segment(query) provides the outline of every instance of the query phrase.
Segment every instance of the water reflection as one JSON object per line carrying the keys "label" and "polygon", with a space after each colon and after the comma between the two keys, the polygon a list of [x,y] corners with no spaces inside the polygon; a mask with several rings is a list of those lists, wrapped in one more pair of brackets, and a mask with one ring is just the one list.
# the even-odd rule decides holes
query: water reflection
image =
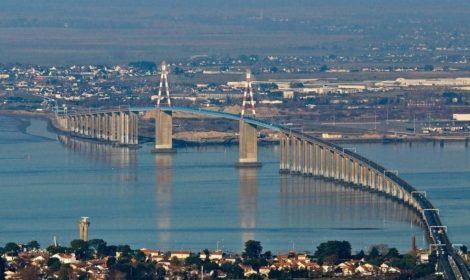
{"label": "water reflection", "polygon": [[258,178],[258,169],[254,168],[239,168],[240,190],[240,196],[239,205],[240,217],[241,239],[242,243],[243,243],[249,240],[255,240],[256,216],[257,206]]}
{"label": "water reflection", "polygon": [[156,169],[156,204],[157,240],[157,244],[161,249],[169,245],[171,240],[171,236],[170,232],[171,228],[171,213],[172,195],[173,175],[172,171],[173,163],[172,155],[162,154],[155,155]]}
{"label": "water reflection", "polygon": [[81,154],[88,160],[95,162],[100,162],[113,168],[119,168],[118,172],[113,173],[113,176],[117,177],[117,180],[121,182],[137,182],[138,180],[137,151],[134,149],[130,149],[126,147],[117,147],[107,144],[88,141],[64,135],[59,135],[58,138],[59,142],[66,148],[74,153]]}
{"label": "water reflection", "polygon": [[[389,198],[373,193],[349,187],[330,181],[321,180],[308,177],[281,175],[280,180],[280,188],[281,224],[287,227],[305,227],[305,225],[321,225],[322,228],[327,228],[335,230],[342,230],[364,228],[386,228],[388,223],[393,222],[405,222],[413,226],[417,226],[422,227],[422,223],[416,213],[408,207]],[[341,226],[338,226],[338,221],[342,221]],[[381,224],[377,223],[381,220]]]}

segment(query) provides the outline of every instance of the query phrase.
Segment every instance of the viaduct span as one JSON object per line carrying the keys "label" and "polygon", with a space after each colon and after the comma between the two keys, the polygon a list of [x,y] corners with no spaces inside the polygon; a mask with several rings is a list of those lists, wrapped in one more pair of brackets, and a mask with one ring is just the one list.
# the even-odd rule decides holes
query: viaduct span
{"label": "viaduct span", "polygon": [[[280,147],[280,172],[296,175],[311,176],[331,180],[354,187],[388,196],[398,202],[406,205],[420,213],[428,235],[430,250],[436,250],[438,255],[440,267],[447,279],[470,279],[470,268],[454,250],[452,244],[447,235],[447,228],[442,223],[439,216],[439,212],[426,197],[426,193],[417,190],[395,173],[372,161],[352,151],[285,126],[269,122],[255,117],[253,105],[252,109],[253,117],[244,116],[246,99],[249,95],[253,103],[251,88],[247,86],[244,96],[242,114],[232,114],[224,112],[197,108],[181,107],[172,107],[167,93],[168,105],[160,106],[162,83],[168,87],[167,82],[161,82],[157,107],[134,108],[124,107],[73,113],[57,116],[56,123],[60,129],[72,135],[105,141],[119,145],[132,146],[138,146],[138,129],[139,113],[143,112],[154,111],[156,118],[154,153],[170,153],[175,152],[172,142],[172,125],[174,112],[193,114],[229,119],[239,122],[239,159],[235,166],[242,168],[262,166],[257,157],[257,128],[266,128],[279,133]],[[162,81],[166,79],[163,74],[166,69],[162,70]],[[247,73],[247,81],[250,86],[249,77]]]}

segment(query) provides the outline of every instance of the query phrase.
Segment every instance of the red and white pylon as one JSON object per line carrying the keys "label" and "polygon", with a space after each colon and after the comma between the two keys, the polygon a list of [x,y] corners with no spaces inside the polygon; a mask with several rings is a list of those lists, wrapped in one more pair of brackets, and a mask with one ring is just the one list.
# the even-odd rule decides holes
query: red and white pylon
{"label": "red and white pylon", "polygon": [[251,107],[253,117],[256,117],[255,106],[255,104],[253,94],[252,84],[251,77],[251,73],[250,69],[247,69],[246,74],[246,85],[243,97],[242,107],[241,114],[241,119],[243,119],[245,114],[246,109],[247,97],[249,94]]}
{"label": "red and white pylon", "polygon": [[157,108],[159,108],[161,103],[161,100],[165,97],[162,97],[162,92],[165,90],[168,107],[171,107],[170,91],[169,87],[168,76],[168,67],[166,63],[162,61],[161,70],[161,76],[159,88],[158,93],[157,104]]}

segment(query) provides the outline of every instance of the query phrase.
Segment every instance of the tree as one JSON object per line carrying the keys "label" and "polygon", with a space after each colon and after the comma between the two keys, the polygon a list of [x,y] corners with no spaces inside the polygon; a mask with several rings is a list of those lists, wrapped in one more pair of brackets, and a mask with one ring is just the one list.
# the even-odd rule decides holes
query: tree
{"label": "tree", "polygon": [[390,248],[386,256],[386,257],[391,258],[398,258],[400,255],[397,249],[395,248]]}
{"label": "tree", "polygon": [[351,246],[349,242],[345,241],[330,241],[322,243],[317,247],[317,249],[314,255],[317,259],[318,258],[320,263],[323,263],[323,261],[326,256],[330,256],[335,255],[337,256],[339,260],[348,259],[351,257]]}
{"label": "tree", "polygon": [[59,253],[63,253],[67,252],[67,248],[66,247],[58,246],[50,245],[52,246],[47,247],[46,250],[52,255]]}
{"label": "tree", "polygon": [[404,269],[413,269],[416,265],[416,259],[414,256],[407,254],[400,259],[396,259],[391,262],[392,266],[399,267],[397,268]]}
{"label": "tree", "polygon": [[263,248],[262,247],[260,242],[258,241],[250,240],[246,242],[245,243],[245,249],[244,253],[247,259],[259,259]]}
{"label": "tree", "polygon": [[175,67],[173,70],[173,73],[176,75],[181,75],[185,73],[184,71],[185,70],[179,67]]}
{"label": "tree", "polygon": [[208,249],[204,249],[203,252],[205,256],[205,259],[206,261],[209,260],[210,255],[210,251]]}
{"label": "tree", "polygon": [[369,248],[369,252],[374,248],[376,248],[379,255],[381,256],[385,256],[389,251],[389,249],[388,245],[384,244],[376,244],[378,245],[373,245]]}
{"label": "tree", "polygon": [[77,259],[78,260],[86,260],[90,257],[90,253],[89,246],[88,242],[78,239],[74,240],[72,240],[70,244],[72,249],[74,252]]}
{"label": "tree", "polygon": [[364,256],[366,256],[364,251],[362,250],[354,256],[352,257],[357,260],[361,260],[362,259],[366,257]]}
{"label": "tree", "polygon": [[380,255],[380,254],[377,248],[376,247],[372,247],[370,250],[369,254],[368,255],[368,259],[374,259],[379,257]]}
{"label": "tree", "polygon": [[47,262],[48,269],[52,272],[55,272],[59,270],[61,265],[61,263],[59,259],[57,258],[49,258]]}
{"label": "tree", "polygon": [[116,263],[116,258],[114,257],[109,257],[106,263],[106,266],[110,268],[111,267],[113,267]]}
{"label": "tree", "polygon": [[322,65],[319,70],[321,72],[327,72],[329,69],[327,65]]}
{"label": "tree", "polygon": [[89,247],[88,243],[87,242],[80,239],[75,239],[70,242],[70,245],[73,250],[84,249],[88,249]]}
{"label": "tree", "polygon": [[157,67],[157,66],[154,62],[148,61],[136,61],[138,62],[133,62],[129,63],[129,66],[140,70],[145,72],[149,71],[152,72],[156,71]]}
{"label": "tree", "polygon": [[92,239],[88,241],[88,243],[89,247],[94,248],[96,250],[100,245],[104,244],[106,245],[107,243],[102,239]]}
{"label": "tree", "polygon": [[465,254],[467,254],[468,250],[467,246],[464,245],[460,247],[461,251]]}
{"label": "tree", "polygon": [[262,258],[266,260],[269,260],[273,258],[272,252],[270,251],[266,251],[266,252],[262,254]]}
{"label": "tree", "polygon": [[221,264],[223,265],[221,267],[222,271],[223,271],[227,273],[227,278],[230,279],[242,279],[244,274],[244,273],[243,269],[239,266],[239,262],[237,260],[234,264],[228,263]]}
{"label": "tree", "polygon": [[202,262],[201,258],[198,255],[191,253],[190,256],[185,259],[185,264],[188,266],[195,265],[193,266],[200,267],[202,263]]}
{"label": "tree", "polygon": [[433,71],[434,70],[434,66],[432,65],[424,65],[424,71]]}
{"label": "tree", "polygon": [[179,266],[180,264],[180,263],[179,259],[175,256],[170,259],[170,264],[174,266]]}
{"label": "tree", "polygon": [[31,250],[36,249],[36,250],[40,248],[40,244],[35,240],[33,240],[29,242],[24,246],[29,250]]}
{"label": "tree", "polygon": [[156,270],[156,275],[158,280],[162,280],[164,279],[166,275],[166,271],[163,267],[159,266],[158,266]]}
{"label": "tree", "polygon": [[5,278],[5,274],[4,276],[5,270],[6,262],[0,255],[0,280],[4,280]]}
{"label": "tree", "polygon": [[337,255],[328,255],[323,258],[323,263],[327,265],[335,265],[339,260]]}
{"label": "tree", "polygon": [[16,243],[10,242],[5,245],[4,250],[6,252],[11,252],[18,253],[20,249],[20,248]]}

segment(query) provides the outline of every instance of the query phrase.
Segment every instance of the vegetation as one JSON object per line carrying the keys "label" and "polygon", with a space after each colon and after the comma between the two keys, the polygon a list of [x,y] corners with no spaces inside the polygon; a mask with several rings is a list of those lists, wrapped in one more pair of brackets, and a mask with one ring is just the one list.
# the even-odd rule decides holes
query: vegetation
{"label": "vegetation", "polygon": [[[247,278],[244,269],[250,267],[257,272],[261,267],[274,265],[278,259],[269,251],[264,252],[260,241],[250,240],[245,243],[245,247],[240,257],[234,256],[235,262],[226,261],[219,263],[210,259],[211,253],[208,249],[203,250],[200,255],[192,254],[185,259],[169,258],[170,254],[165,255],[165,262],[169,262],[171,266],[178,269],[167,272],[163,266],[145,255],[141,250],[134,250],[127,245],[109,246],[103,239],[93,239],[87,242],[80,240],[72,240],[69,247],[50,246],[46,249],[51,257],[46,260],[44,271],[46,275],[60,279],[89,279],[86,273],[74,270],[70,264],[61,263],[59,257],[52,257],[55,253],[75,253],[76,259],[84,261],[97,259],[106,261],[109,279],[163,279],[167,277],[180,277],[184,279],[195,279],[200,277],[189,272],[203,270],[205,274],[210,274],[212,279],[216,279],[220,273],[225,274],[227,279],[240,279]],[[396,248],[390,248],[386,245],[382,244],[371,246],[367,253],[361,251],[355,255],[351,255],[351,244],[347,241],[329,241],[320,244],[312,256],[306,256],[314,262],[330,266],[334,266],[346,261],[352,262],[358,265],[364,263],[372,264],[377,267],[384,263],[401,270],[400,274],[398,279],[416,279],[433,274],[436,261],[436,257],[432,255],[428,264],[417,264],[416,255],[407,254],[401,255]],[[287,269],[278,269],[270,270],[268,277],[272,279],[316,278],[324,276],[334,276],[338,271],[328,273],[294,266]],[[0,252],[15,253],[25,250],[34,251],[39,249],[40,245],[35,240],[23,245],[12,243],[7,243],[4,248],[0,248]],[[21,279],[36,279],[40,268],[30,265],[20,265],[16,269]],[[7,262],[0,257],[0,280],[4,279],[4,273]],[[283,258],[294,260],[298,257],[294,251]],[[254,274],[248,278],[252,279],[262,279],[261,274]],[[466,247],[461,249],[466,252]]]}
{"label": "vegetation", "polygon": [[324,262],[330,265],[336,264],[339,260],[343,260],[351,258],[351,246],[349,242],[345,241],[329,241],[325,243],[321,243],[318,247],[313,257],[317,258],[320,264],[324,263]]}

